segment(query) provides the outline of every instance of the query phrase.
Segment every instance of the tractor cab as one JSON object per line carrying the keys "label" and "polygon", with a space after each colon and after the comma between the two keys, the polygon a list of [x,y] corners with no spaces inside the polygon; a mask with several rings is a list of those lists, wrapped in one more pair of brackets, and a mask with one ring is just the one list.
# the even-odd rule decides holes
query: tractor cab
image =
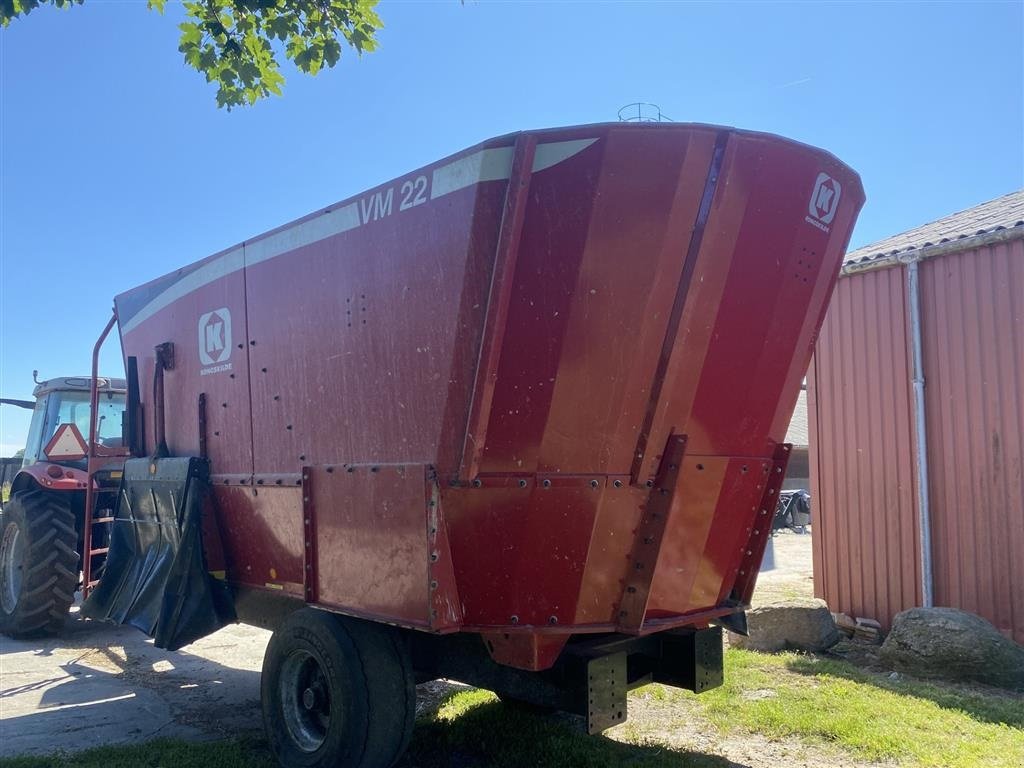
{"label": "tractor cab", "polygon": [[[23,467],[29,467],[39,462],[45,462],[82,470],[86,470],[86,451],[91,419],[90,377],[64,377],[38,382],[34,392],[35,402],[24,454]],[[125,442],[124,429],[125,420],[126,386],[124,379],[100,378],[98,382],[97,427],[97,449],[120,449]]]}

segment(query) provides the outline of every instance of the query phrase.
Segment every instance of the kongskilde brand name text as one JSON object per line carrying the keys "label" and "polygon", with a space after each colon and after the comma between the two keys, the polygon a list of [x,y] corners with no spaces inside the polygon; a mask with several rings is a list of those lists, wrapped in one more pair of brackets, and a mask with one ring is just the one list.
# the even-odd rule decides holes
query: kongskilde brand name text
{"label": "kongskilde brand name text", "polygon": [[204,368],[200,370],[200,375],[203,376],[232,370],[232,363],[228,363]]}

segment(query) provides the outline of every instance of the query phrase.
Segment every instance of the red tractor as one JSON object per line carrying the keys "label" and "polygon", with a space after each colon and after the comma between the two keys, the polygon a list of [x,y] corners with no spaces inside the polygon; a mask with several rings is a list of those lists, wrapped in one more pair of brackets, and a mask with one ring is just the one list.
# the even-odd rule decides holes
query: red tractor
{"label": "red tractor", "polygon": [[107,530],[112,519],[112,502],[122,474],[126,383],[123,379],[98,378],[95,408],[90,400],[91,377],[60,377],[35,383],[34,401],[3,399],[3,404],[33,410],[22,466],[13,477],[0,519],[0,632],[17,637],[56,633],[61,629],[81,580],[86,496],[89,482],[86,435],[90,434],[92,414],[96,413],[96,452],[100,460],[93,475],[96,504],[93,516],[97,536],[91,546],[91,571],[98,574],[102,570]]}

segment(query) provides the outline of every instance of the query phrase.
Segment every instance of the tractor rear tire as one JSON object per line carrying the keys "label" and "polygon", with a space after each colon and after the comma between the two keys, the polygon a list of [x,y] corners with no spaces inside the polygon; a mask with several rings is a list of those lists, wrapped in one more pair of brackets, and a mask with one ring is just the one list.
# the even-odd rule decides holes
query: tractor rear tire
{"label": "tractor rear tire", "polygon": [[261,690],[264,724],[270,748],[281,765],[290,768],[391,768],[408,747],[415,717],[415,688],[410,651],[397,629],[306,607],[289,615],[271,638],[263,663]]}
{"label": "tractor rear tire", "polygon": [[0,531],[0,633],[16,638],[58,634],[64,626],[79,579],[78,537],[69,495],[36,489],[16,491],[4,506]]}

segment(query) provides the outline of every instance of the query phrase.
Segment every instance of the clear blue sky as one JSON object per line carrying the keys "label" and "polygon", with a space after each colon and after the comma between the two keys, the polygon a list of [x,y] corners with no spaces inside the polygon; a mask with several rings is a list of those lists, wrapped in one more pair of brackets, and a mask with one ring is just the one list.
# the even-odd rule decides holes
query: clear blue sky
{"label": "clear blue sky", "polygon": [[[380,49],[360,59],[347,52],[338,68],[311,79],[288,68],[285,96],[229,113],[215,108],[213,88],[183,63],[177,49],[177,7],[161,17],[139,2],[90,1],[65,13],[44,7],[0,32],[0,174],[0,390],[6,397],[30,397],[32,368],[47,376],[88,372],[92,344],[106,321],[114,294],[491,136],[519,129],[610,120],[627,101],[654,101],[676,121],[710,122],[774,132],[829,149],[861,173],[869,197],[852,243],[859,246],[1024,186],[1024,19],[1021,2],[942,4],[745,4],[617,3],[381,2]],[[0,455],[8,455],[24,442],[28,412],[0,408]],[[112,343],[103,359],[106,373],[120,375],[120,352]]]}

